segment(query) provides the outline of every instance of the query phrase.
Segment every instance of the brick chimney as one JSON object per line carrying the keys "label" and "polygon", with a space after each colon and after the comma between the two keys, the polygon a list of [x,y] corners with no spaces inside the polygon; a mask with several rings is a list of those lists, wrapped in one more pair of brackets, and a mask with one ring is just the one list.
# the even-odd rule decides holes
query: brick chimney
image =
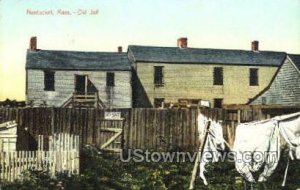
{"label": "brick chimney", "polygon": [[187,44],[188,38],[184,37],[180,37],[182,38],[177,39],[177,46],[180,48],[186,48],[189,46]]}
{"label": "brick chimney", "polygon": [[29,49],[32,51],[36,51],[37,49],[37,37],[31,37],[30,40],[30,45]]}
{"label": "brick chimney", "polygon": [[122,53],[123,51],[122,50],[122,46],[118,46],[118,53]]}
{"label": "brick chimney", "polygon": [[255,52],[258,52],[259,50],[259,41],[255,41],[257,40],[253,41],[252,40],[251,46],[251,50]]}

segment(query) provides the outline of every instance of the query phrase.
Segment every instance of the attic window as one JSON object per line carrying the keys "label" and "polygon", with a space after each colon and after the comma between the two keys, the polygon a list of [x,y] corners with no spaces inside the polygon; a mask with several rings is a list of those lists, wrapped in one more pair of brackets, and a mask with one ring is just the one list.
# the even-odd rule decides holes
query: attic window
{"label": "attic window", "polygon": [[115,86],[115,77],[114,73],[109,73],[111,72],[107,73],[106,78],[106,86],[112,87]]}
{"label": "attic window", "polygon": [[163,68],[165,67],[161,66],[154,66],[154,85],[157,87],[162,86],[164,85],[163,80],[164,76],[163,75]]}
{"label": "attic window", "polygon": [[55,72],[51,71],[44,71],[44,90],[47,91],[54,91],[55,89]]}
{"label": "attic window", "polygon": [[214,70],[213,76],[214,74],[213,83],[215,85],[223,85],[223,68],[221,67],[215,67]]}
{"label": "attic window", "polygon": [[256,68],[250,68],[249,71],[250,76],[249,77],[249,82],[250,86],[258,86],[258,69]]}

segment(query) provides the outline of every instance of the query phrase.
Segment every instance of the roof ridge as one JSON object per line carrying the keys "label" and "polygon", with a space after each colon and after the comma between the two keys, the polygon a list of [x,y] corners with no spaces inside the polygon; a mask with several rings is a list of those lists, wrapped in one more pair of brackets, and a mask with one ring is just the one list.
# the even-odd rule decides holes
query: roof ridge
{"label": "roof ridge", "polygon": [[[192,50],[213,50],[230,51],[237,51],[250,52],[254,52],[252,50],[240,49],[228,49],[212,48],[207,48],[191,47],[183,48],[171,46],[156,46],[140,45],[129,45],[128,48],[132,47],[136,47],[151,48],[168,48],[175,49]],[[255,52],[254,53],[264,52],[281,53],[287,54],[286,52],[282,51],[263,50],[259,50],[261,51]]]}
{"label": "roof ridge", "polygon": [[[121,55],[125,55],[128,53],[124,52],[120,52],[122,53],[118,52],[102,51],[89,51],[73,50],[57,50],[41,49],[37,49],[39,50],[35,52],[69,52],[72,53],[70,52],[75,53],[96,53],[111,54]],[[35,51],[28,51],[30,54],[30,52],[34,52]]]}

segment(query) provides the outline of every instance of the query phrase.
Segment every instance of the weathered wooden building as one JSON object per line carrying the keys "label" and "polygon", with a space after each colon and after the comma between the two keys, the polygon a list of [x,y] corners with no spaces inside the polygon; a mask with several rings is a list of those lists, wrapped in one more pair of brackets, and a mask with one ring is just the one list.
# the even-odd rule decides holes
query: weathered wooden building
{"label": "weathered wooden building", "polygon": [[248,103],[251,105],[261,105],[270,106],[293,107],[300,107],[300,55],[293,55],[288,55],[276,74],[268,86],[256,96],[255,96],[253,100]]}
{"label": "weathered wooden building", "polygon": [[26,98],[27,104],[34,106],[53,106],[57,107],[80,106],[96,106],[110,108],[128,108],[132,107],[131,67],[126,53],[122,53],[121,48],[116,52],[112,53],[104,52],[88,52],[66,51],[41,50],[37,48],[37,42],[34,36],[30,41],[30,47],[27,52],[26,65]]}
{"label": "weathered wooden building", "polygon": [[135,107],[145,107],[160,106],[162,102],[174,104],[183,100],[188,99],[192,101],[205,100],[209,101],[213,107],[220,107],[226,104],[246,104],[252,98],[265,88],[270,82],[278,68],[285,59],[286,53],[282,52],[260,51],[258,47],[258,41],[253,41],[251,51],[241,50],[207,49],[195,48],[187,47],[187,38],[180,38],[177,42],[177,47],[163,47],[141,46],[131,45],[128,49],[128,56],[132,63],[134,69],[133,74],[134,81],[133,100]]}

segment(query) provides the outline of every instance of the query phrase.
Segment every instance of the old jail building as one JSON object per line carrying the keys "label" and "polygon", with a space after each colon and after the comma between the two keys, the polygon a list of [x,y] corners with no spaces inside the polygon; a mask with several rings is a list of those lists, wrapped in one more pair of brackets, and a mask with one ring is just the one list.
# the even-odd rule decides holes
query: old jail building
{"label": "old jail building", "polygon": [[208,102],[211,107],[221,107],[225,105],[235,105],[246,104],[269,86],[279,68],[286,60],[287,55],[285,52],[263,51],[259,50],[259,41],[252,41],[250,50],[236,50],[214,49],[192,48],[188,47],[188,38],[178,38],[176,47],[163,47],[130,45],[126,54],[119,48],[118,52],[87,52],[43,50],[37,49],[36,37],[33,37],[30,42],[30,47],[27,52],[26,65],[26,103],[33,106],[50,106],[61,107],[92,106],[108,108],[155,107],[179,105],[183,102],[195,105],[202,101]]}
{"label": "old jail building", "polygon": [[61,51],[43,50],[37,49],[37,41],[34,36],[30,42],[30,47],[27,52],[26,63],[26,103],[35,106],[51,106],[60,107],[77,106],[111,108],[132,108],[131,67],[126,53],[122,53],[121,47],[118,52],[87,52],[65,51]]}
{"label": "old jail building", "polygon": [[128,56],[132,63],[133,69],[134,83],[133,96],[134,106],[139,107],[159,107],[163,102],[167,104],[175,104],[183,100],[189,100],[197,102],[200,100],[205,100],[210,102],[212,107],[219,107],[230,104],[246,104],[252,98],[264,89],[270,82],[279,67],[285,59],[286,53],[282,52],[260,51],[258,45],[258,41],[252,42],[250,51],[242,50],[206,49],[198,48],[188,48],[187,38],[180,38],[177,42],[177,47],[128,46]]}

